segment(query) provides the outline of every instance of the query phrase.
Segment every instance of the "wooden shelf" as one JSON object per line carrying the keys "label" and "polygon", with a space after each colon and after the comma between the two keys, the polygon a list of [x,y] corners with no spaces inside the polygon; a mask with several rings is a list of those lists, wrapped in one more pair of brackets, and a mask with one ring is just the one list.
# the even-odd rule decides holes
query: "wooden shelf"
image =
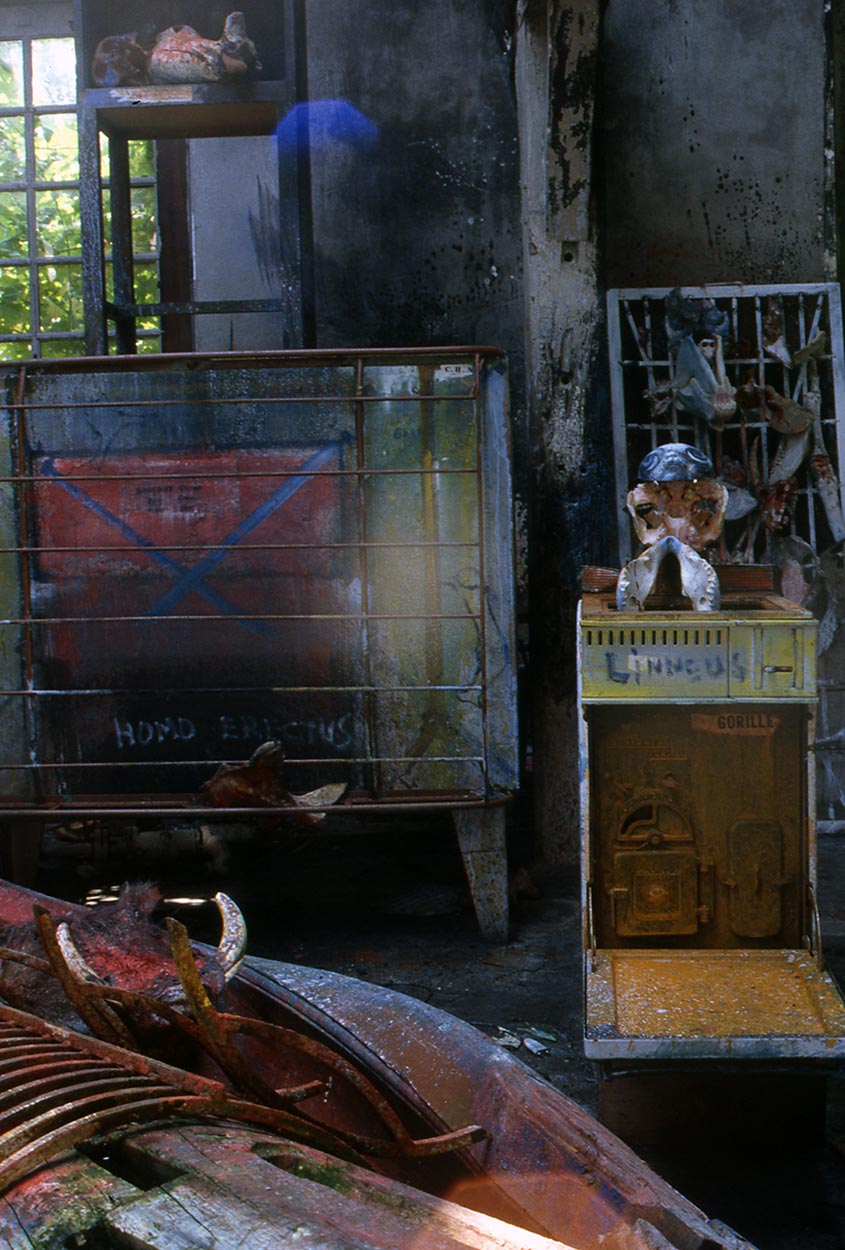
{"label": "wooden shelf", "polygon": [[200,138],[271,134],[280,120],[294,104],[294,85],[284,82],[261,82],[231,86],[217,83],[87,89],[80,94],[80,107],[96,111],[97,126],[109,136],[133,139]]}

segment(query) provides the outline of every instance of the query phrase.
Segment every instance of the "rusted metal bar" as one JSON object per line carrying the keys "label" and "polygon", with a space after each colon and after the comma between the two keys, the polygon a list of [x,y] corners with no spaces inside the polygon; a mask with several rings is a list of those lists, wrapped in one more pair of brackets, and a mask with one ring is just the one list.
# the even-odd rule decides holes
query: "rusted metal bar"
{"label": "rusted metal bar", "polygon": [[108,1005],[92,1002],[86,986],[75,977],[69,966],[56,937],[54,920],[46,908],[36,905],[33,910],[40,937],[53,972],[68,999],[81,1018],[93,1031],[96,1035],[132,1048],[135,1040],[131,1032]]}
{"label": "rusted metal bar", "polygon": [[229,1030],[213,1007],[196,965],[187,931],[184,926],[169,917],[165,923],[169,935],[171,951],[185,996],[196,1021],[200,1026],[205,1046],[226,1072],[233,1076],[238,1086],[270,1107],[277,1104],[276,1091],[258,1076],[253,1067],[246,1062],[235,1045]]}
{"label": "rusted metal bar", "polygon": [[[203,543],[181,544],[157,544],[157,551],[179,551],[200,552],[208,550],[223,551],[354,551],[363,546],[369,549],[424,549],[430,545],[439,549],[460,548],[475,548],[478,544],[472,540],[451,542],[443,541],[432,544],[417,541],[409,542],[331,543],[299,543],[219,544]],[[128,545],[103,544],[95,546],[78,545],[72,546],[51,545],[47,547],[37,546],[0,546],[0,554],[87,553],[100,553],[114,551],[126,553]]]}
{"label": "rusted metal bar", "polygon": [[[0,479],[0,482],[37,482],[46,486],[81,481],[126,481],[130,482],[196,480],[199,475],[197,470],[163,472],[159,470],[152,472],[138,470],[132,472],[96,473],[70,472],[60,479],[42,474],[19,472]],[[404,468],[369,468],[361,470],[323,467],[309,471],[309,476],[324,478],[390,477],[395,476],[425,477],[439,472],[423,465]],[[270,480],[302,477],[303,470],[301,466],[293,469],[227,470],[217,472],[203,468],[201,476],[204,481],[238,481],[246,479],[265,479]],[[478,476],[476,467],[445,467],[438,475],[461,476]]]}
{"label": "rusted metal bar", "polygon": [[[80,817],[121,818],[134,817],[225,818],[244,820],[253,817],[296,817],[298,808],[273,806],[257,807],[212,807],[193,804],[187,799],[179,806],[169,799],[129,800],[123,805],[118,804],[118,796],[109,796],[108,801],[97,805],[87,797],[83,800],[56,798],[43,805],[22,806],[7,802],[0,804],[0,814],[17,818],[30,818],[49,822],[66,816]],[[448,799],[405,801],[388,799],[360,802],[352,806],[312,807],[307,810],[352,814],[382,814],[386,812],[408,814],[487,809],[506,805],[510,800],[506,795],[487,798],[466,795]]]}
{"label": "rusted metal bar", "polygon": [[282,1026],[251,1018],[219,1013],[215,1010],[200,977],[185,926],[169,917],[166,924],[170,939],[172,953],[187,1000],[201,1029],[206,1047],[235,1081],[238,1087],[251,1093],[269,1106],[275,1106],[278,1096],[243,1058],[235,1043],[235,1035],[248,1035],[296,1049],[318,1060],[352,1085],[376,1113],[392,1140],[368,1137],[344,1129],[343,1136],[364,1153],[388,1157],[427,1157],[469,1145],[488,1136],[480,1126],[474,1125],[432,1138],[414,1141],[388,1102],[361,1072],[323,1044]]}
{"label": "rusted metal bar", "polygon": [[[486,764],[488,757],[488,659],[487,613],[482,602],[478,620],[480,638],[479,656],[481,672],[481,726],[483,738],[485,767],[485,792],[490,790]],[[476,478],[477,488],[477,513],[479,520],[479,588],[482,599],[486,592],[486,548],[485,544],[486,512],[482,478],[480,472]],[[476,424],[476,464],[481,465],[483,461],[483,423],[479,420]],[[474,370],[475,388],[480,394],[480,355],[476,353],[473,364]]]}
{"label": "rusted metal bar", "polygon": [[[20,563],[20,593],[23,615],[19,623],[23,625],[24,680],[28,694],[32,692],[34,685],[34,660],[35,648],[32,630],[32,575],[29,559],[25,557]],[[16,503],[18,535],[22,546],[30,545],[30,527],[31,491],[21,485],[16,494]],[[26,431],[25,408],[19,406],[15,418],[15,437],[14,454],[19,475],[26,471]],[[24,722],[27,739],[27,748],[30,761],[34,766],[37,760],[37,744],[33,704],[28,696],[24,701]],[[22,367],[18,375],[17,386],[17,397],[20,402],[23,398],[26,380],[26,368]],[[43,797],[40,776],[36,769],[32,775],[36,796]]]}
{"label": "rusted metal bar", "polygon": [[432,359],[447,361],[469,356],[501,359],[504,354],[500,347],[488,345],[446,345],[435,349],[422,347],[349,348],[226,350],[204,352],[150,353],[138,358],[124,355],[95,355],[61,358],[41,358],[32,362],[39,371],[78,369],[92,369],[103,372],[131,368],[155,369],[188,362],[194,367],[216,363],[242,363],[258,367],[284,364],[351,365],[358,359],[392,362]]}
{"label": "rusted metal bar", "polygon": [[[355,367],[355,390],[356,394],[355,415],[356,496],[359,579],[362,611],[369,614],[369,598],[368,527],[365,488],[366,454],[364,396],[364,361],[359,357]],[[378,756],[374,705],[371,690],[364,692],[364,722],[368,756]],[[365,685],[372,687],[370,641],[366,616],[361,625],[361,656]],[[366,768],[366,786],[369,793],[375,797],[378,793],[381,783],[381,770],[377,763],[368,761]]]}
{"label": "rusted metal bar", "polygon": [[[331,685],[309,686],[290,685],[205,687],[201,686],[170,686],[170,694],[261,693],[355,693],[369,691],[373,693],[427,693],[432,687],[416,685],[375,685],[369,686],[357,685]],[[144,687],[109,688],[81,688],[53,689],[41,687],[35,690],[39,697],[83,697],[122,696],[159,693],[158,688]],[[480,684],[467,684],[451,685],[441,683],[432,688],[440,690],[467,693],[481,689]],[[0,694],[10,697],[29,695],[30,691],[24,689],[0,688]]]}
{"label": "rusted metal bar", "polygon": [[[278,1090],[266,1082],[241,1052],[236,1041],[245,1036],[270,1044],[276,1054],[280,1046],[308,1056],[354,1089],[375,1114],[388,1137],[374,1137],[345,1130],[340,1134],[345,1147],[384,1157],[426,1157],[461,1148],[487,1136],[478,1124],[424,1139],[413,1139],[388,1101],[354,1065],[321,1042],[286,1027],[265,1021],[216,1011],[203,984],[185,928],[173,919],[166,921],[176,969],[192,1018],[147,994],[127,991],[92,976],[74,973],[58,940],[55,922],[46,909],[36,905],[35,914],[51,971],[82,1018],[109,1049],[93,1052],[100,1058],[114,1059],[114,1034],[124,1032],[134,1052],[138,1045],[114,1007],[155,1015],[178,1029],[219,1064],[237,1090],[257,1099],[264,1109],[286,1115],[284,1108],[325,1090],[324,1080],[314,1080]],[[127,1077],[125,1060],[99,1067],[87,1056],[82,1065],[68,1067],[68,1033],[55,1027],[32,1030],[0,1006],[0,1178],[3,1158],[14,1157],[35,1140],[46,1142],[68,1121],[85,1120],[88,1109],[95,1108],[97,1114],[147,1100],[151,1093],[166,1095],[174,1080],[170,1069],[164,1083],[149,1084],[159,1073],[139,1067],[137,1054]],[[296,1124],[298,1140],[310,1140],[311,1129],[323,1134],[324,1128],[312,1120],[288,1117],[282,1122],[289,1131]]]}
{"label": "rusted metal bar", "polygon": [[[336,396],[308,395],[264,396],[246,396],[237,400],[222,397],[203,399],[203,405],[212,408],[229,407],[260,402],[263,406],[277,405],[316,404],[331,406],[337,405],[351,407],[358,397],[344,395]],[[117,408],[126,409],[184,407],[185,400],[171,400],[163,397],[158,400],[93,400],[89,402],[42,402],[22,405],[36,411],[42,410],[111,409]],[[410,394],[390,395],[361,395],[360,399],[361,405],[369,405],[400,402],[420,404],[427,396]],[[471,400],[478,397],[468,392],[459,397],[464,400]],[[12,410],[21,405],[9,402],[8,407]],[[121,357],[110,357],[113,361]]]}

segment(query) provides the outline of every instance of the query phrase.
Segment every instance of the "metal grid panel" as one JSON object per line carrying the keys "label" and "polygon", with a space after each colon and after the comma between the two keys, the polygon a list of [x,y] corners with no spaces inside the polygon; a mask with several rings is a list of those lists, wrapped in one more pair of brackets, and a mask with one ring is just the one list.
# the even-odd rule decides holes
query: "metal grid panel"
{"label": "metal grid panel", "polygon": [[208,810],[200,788],[221,763],[243,761],[266,739],[283,743],[290,790],[345,780],[358,807],[428,802],[468,805],[498,800],[516,786],[512,563],[505,363],[494,350],[458,349],[436,353],[305,353],[65,362],[55,368],[26,366],[6,377],[11,391],[0,453],[8,467],[0,479],[0,695],[5,705],[0,781],[5,802],[21,813],[59,804],[78,810]]}
{"label": "metal grid panel", "polygon": [[[641,457],[652,447],[667,441],[689,441],[715,455],[726,454],[746,463],[759,434],[759,463],[764,476],[776,453],[782,437],[759,422],[730,420],[721,436],[671,407],[660,421],[653,419],[643,392],[674,376],[674,361],[669,350],[665,306],[669,288],[611,290],[608,297],[620,561],[631,556],[631,526],[624,500]],[[793,351],[808,342],[820,328],[826,334],[828,351],[819,362],[822,443],[838,476],[840,501],[845,473],[845,441],[840,433],[844,388],[840,291],[834,283],[778,286],[718,286],[682,288],[683,295],[710,298],[730,316],[733,349],[726,354],[726,371],[734,387],[749,373],[759,385],[767,384],[802,403],[808,386],[805,369],[789,369],[763,349],[764,319],[772,301],[781,312],[786,339]],[[824,661],[819,680],[819,816],[825,828],[842,829],[845,815],[845,779],[842,768],[845,707],[842,684],[835,674],[826,675]],[[831,543],[832,537],[809,453],[798,472],[798,493],[791,530],[819,552]],[[758,530],[754,542],[747,546],[748,521],[727,524],[729,545],[743,542],[757,559],[767,559],[765,531]]]}
{"label": "metal grid panel", "polygon": [[[631,524],[624,501],[641,459],[653,446],[672,441],[688,442],[708,452],[718,464],[726,456],[747,471],[752,465],[765,482],[782,438],[763,421],[735,415],[720,434],[672,405],[660,416],[653,415],[645,393],[674,378],[675,362],[670,346],[665,304],[670,288],[626,288],[608,292],[609,334],[620,559],[624,564],[631,556]],[[818,362],[823,443],[842,485],[845,468],[845,448],[837,434],[845,393],[842,353],[842,328],[839,289],[834,283],[773,286],[718,285],[680,288],[685,297],[712,299],[730,318],[730,336],[725,355],[726,374],[734,388],[749,379],[804,404],[807,392],[807,367],[789,369],[764,348],[764,322],[769,311],[779,310],[786,340],[793,351],[805,346],[821,329],[826,335],[827,349]],[[811,432],[807,453],[797,474],[798,488],[792,531],[821,551],[831,539],[810,460],[818,446]],[[754,559],[766,561],[767,531],[759,524],[759,512],[726,527],[728,543]]]}

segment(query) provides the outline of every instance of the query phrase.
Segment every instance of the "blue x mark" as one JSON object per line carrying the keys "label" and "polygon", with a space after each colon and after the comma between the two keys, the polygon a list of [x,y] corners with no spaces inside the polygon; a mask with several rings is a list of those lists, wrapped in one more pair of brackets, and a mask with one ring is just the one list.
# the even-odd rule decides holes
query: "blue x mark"
{"label": "blue x mark", "polygon": [[236,623],[250,632],[270,634],[267,623],[243,619],[238,609],[222,596],[204,583],[204,578],[226,558],[229,549],[238,545],[310,480],[311,476],[337,452],[340,442],[331,442],[322,447],[305,462],[300,473],[286,479],[273,494],[242,521],[211,551],[195,565],[187,568],[160,550],[149,540],[74,483],[63,480],[52,459],[45,460],[41,468],[42,475],[55,479],[64,491],[147,553],[154,562],[176,576],[176,583],[143,615],[156,616],[169,614],[188,593],[194,591],[226,615],[240,618]]}

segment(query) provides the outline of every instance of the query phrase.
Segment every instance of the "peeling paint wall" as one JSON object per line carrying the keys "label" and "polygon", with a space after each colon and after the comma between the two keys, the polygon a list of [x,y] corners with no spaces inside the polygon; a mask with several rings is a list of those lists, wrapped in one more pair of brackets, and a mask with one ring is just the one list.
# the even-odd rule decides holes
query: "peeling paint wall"
{"label": "peeling paint wall", "polygon": [[517,38],[517,78],[520,124],[532,482],[529,530],[531,540],[529,568],[532,675],[530,698],[530,735],[534,752],[534,818],[538,851],[551,862],[577,858],[579,837],[578,805],[575,620],[581,565],[607,562],[611,557],[614,529],[609,491],[610,467],[603,301],[599,284],[591,164],[599,26],[599,0],[578,0],[574,3],[535,3],[524,6]]}
{"label": "peeling paint wall", "polygon": [[[829,205],[830,153],[827,149],[825,7],[816,0],[777,0],[765,6],[738,5],[725,0],[655,0],[647,6],[635,0],[524,0],[516,66],[519,90],[533,486],[531,516],[531,623],[534,676],[531,706],[536,761],[536,817],[542,850],[548,859],[574,858],[577,839],[574,613],[581,565],[617,562],[608,480],[612,467],[603,304],[606,287],[725,281],[782,282],[826,279],[833,273]],[[597,49],[593,33],[602,19]]]}
{"label": "peeling paint wall", "polygon": [[656,0],[646,5],[630,0],[608,0],[604,23],[603,58],[603,135],[607,286],[665,285],[722,281],[775,282],[822,280],[831,275],[824,238],[825,128],[825,6],[818,0],[771,0],[766,5],[738,4],[728,0]]}

